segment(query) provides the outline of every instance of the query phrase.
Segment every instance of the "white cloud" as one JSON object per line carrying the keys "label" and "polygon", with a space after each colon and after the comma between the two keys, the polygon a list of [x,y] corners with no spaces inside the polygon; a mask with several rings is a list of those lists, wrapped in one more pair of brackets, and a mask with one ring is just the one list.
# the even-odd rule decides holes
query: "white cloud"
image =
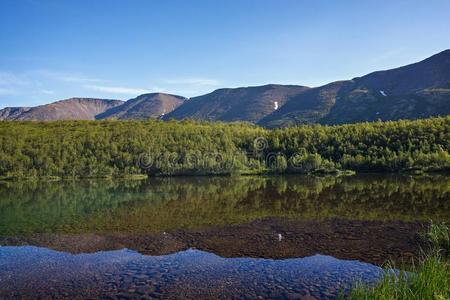
{"label": "white cloud", "polygon": [[112,86],[92,85],[83,85],[83,88],[94,91],[102,92],[107,93],[128,94],[129,95],[138,95],[148,93],[150,93],[150,91],[146,89],[138,88],[122,87],[116,86]]}
{"label": "white cloud", "polygon": [[54,93],[54,91],[45,89],[43,89],[39,91],[43,94],[49,95],[53,95]]}
{"label": "white cloud", "polygon": [[55,93],[51,90],[43,88],[39,77],[32,71],[27,71],[15,73],[4,71],[0,71],[0,95],[27,95],[27,98],[29,98],[43,94],[50,95]]}
{"label": "white cloud", "polygon": [[35,69],[18,72],[0,71],[0,95],[24,95],[28,101],[34,97],[47,101],[56,95],[63,97],[71,97],[73,92],[83,88],[88,93],[92,91],[106,94],[127,95],[135,96],[155,91],[177,94],[189,97],[200,95],[217,88],[224,83],[215,79],[193,76],[154,80],[155,85],[147,86],[148,88],[124,86],[114,81],[97,78],[82,73],[50,70],[48,69]]}
{"label": "white cloud", "polygon": [[166,84],[177,85],[187,85],[206,86],[216,86],[220,85],[221,81],[214,79],[203,78],[191,77],[192,78],[187,78],[167,79],[161,81]]}
{"label": "white cloud", "polygon": [[22,76],[18,76],[12,73],[6,72],[0,72],[0,85],[2,86],[23,85],[27,85],[28,83],[28,81],[24,78]]}
{"label": "white cloud", "polygon": [[79,83],[92,82],[92,83],[99,82],[104,82],[104,81],[99,79],[82,77],[71,75],[67,75],[60,78],[58,78],[62,81],[67,82]]}
{"label": "white cloud", "polygon": [[17,74],[9,72],[0,71],[0,96],[10,96],[23,94],[25,90],[29,90],[31,83],[26,77],[21,74]]}
{"label": "white cloud", "polygon": [[88,77],[81,74],[74,73],[60,72],[53,71],[47,70],[36,70],[28,72],[48,79],[70,83],[95,83],[104,82],[106,81],[100,79]]}
{"label": "white cloud", "polygon": [[17,94],[17,91],[9,88],[4,88],[0,87],[0,95],[12,95]]}

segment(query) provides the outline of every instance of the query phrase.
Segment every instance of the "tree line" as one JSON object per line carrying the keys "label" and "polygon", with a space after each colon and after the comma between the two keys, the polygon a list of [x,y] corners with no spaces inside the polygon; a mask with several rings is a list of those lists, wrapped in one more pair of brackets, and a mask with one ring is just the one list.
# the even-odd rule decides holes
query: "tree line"
{"label": "tree line", "polygon": [[315,125],[269,130],[248,123],[215,123],[186,120],[182,121],[112,121],[0,122],[0,176],[4,178],[49,177],[121,177],[139,174],[148,175],[176,175],[294,173],[340,172],[347,169],[359,172],[444,171],[450,170],[450,116],[420,120],[380,122],[333,126]]}

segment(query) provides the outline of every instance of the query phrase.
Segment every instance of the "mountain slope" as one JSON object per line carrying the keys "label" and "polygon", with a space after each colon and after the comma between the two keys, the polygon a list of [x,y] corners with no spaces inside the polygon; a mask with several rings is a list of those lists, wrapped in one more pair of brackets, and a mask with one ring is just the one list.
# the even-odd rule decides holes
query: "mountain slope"
{"label": "mountain slope", "polygon": [[255,123],[287,102],[289,98],[308,89],[309,87],[289,85],[272,85],[235,88],[220,89],[208,94],[192,98],[187,101],[171,113],[164,116],[164,119],[192,119],[216,121],[246,121]]}
{"label": "mountain slope", "polygon": [[115,100],[110,100],[90,98],[70,98],[70,99],[58,101],[50,104],[29,108],[6,108],[0,111],[0,115],[9,113],[3,120],[19,120],[23,121],[27,120],[42,121],[65,120],[94,120],[95,116],[107,110],[123,103],[123,101]]}
{"label": "mountain slope", "polygon": [[283,106],[278,110],[267,116],[258,122],[259,125],[272,128],[279,127],[293,126],[301,124],[316,123],[326,116],[335,104],[337,95],[342,87],[349,83],[349,81],[339,81],[320,87],[307,90],[293,97]]}
{"label": "mountain slope", "polygon": [[433,116],[450,114],[450,50],[446,50],[420,62],[391,70],[375,72],[362,77],[353,79],[351,83],[340,91],[336,104],[327,116],[320,121],[325,124],[334,124],[351,123],[365,121],[409,119],[424,118]]}
{"label": "mountain slope", "polygon": [[120,119],[140,119],[157,118],[172,111],[184,103],[185,99],[184,97],[174,95],[159,93],[150,93],[141,95],[133,99],[127,101],[121,105],[110,109],[96,116],[96,119],[105,119],[109,118]]}
{"label": "mountain slope", "polygon": [[22,114],[30,110],[32,108],[26,107],[7,107],[5,108],[0,110],[0,121],[3,120],[13,120],[15,119]]}
{"label": "mountain slope", "polygon": [[394,69],[374,72],[364,76],[347,81],[336,82],[312,89],[293,98],[279,110],[274,112],[259,122],[261,126],[271,127],[290,126],[308,123],[338,124],[367,121],[409,119],[424,118],[433,116],[450,114],[450,50],[446,50],[420,62]]}
{"label": "mountain slope", "polygon": [[351,80],[333,82],[323,86],[314,88],[292,85],[277,85],[273,84],[261,86],[219,89],[211,93],[188,99],[178,96],[160,93],[145,94],[126,101],[83,98],[73,98],[32,108],[24,107],[3,108],[0,112],[0,120],[87,120],[112,118],[119,119],[144,119],[161,117],[165,120],[173,119],[192,119],[229,122],[236,121],[252,122],[270,128],[316,123],[327,124],[336,124],[383,120],[414,119],[442,115],[450,115],[450,50],[446,50],[422,61],[394,69],[374,72]]}

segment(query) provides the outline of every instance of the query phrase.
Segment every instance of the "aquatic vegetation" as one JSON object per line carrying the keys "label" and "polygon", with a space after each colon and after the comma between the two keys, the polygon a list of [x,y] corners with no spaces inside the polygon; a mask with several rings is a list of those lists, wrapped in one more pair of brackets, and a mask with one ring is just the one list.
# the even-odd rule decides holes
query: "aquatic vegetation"
{"label": "aquatic vegetation", "polygon": [[419,261],[419,263],[412,266],[410,272],[400,271],[399,273],[393,272],[393,268],[389,267],[381,281],[374,286],[370,286],[358,284],[348,297],[351,299],[384,299],[388,300],[397,299],[434,299],[438,300],[450,299],[450,259],[445,253],[449,248],[449,228],[444,224],[436,224],[432,223],[426,235],[430,242],[432,247],[427,255]]}
{"label": "aquatic vegetation", "polygon": [[442,254],[446,256],[450,256],[450,228],[444,223],[439,223],[437,224],[432,222],[426,235],[426,236],[430,243],[433,251],[442,252]]}

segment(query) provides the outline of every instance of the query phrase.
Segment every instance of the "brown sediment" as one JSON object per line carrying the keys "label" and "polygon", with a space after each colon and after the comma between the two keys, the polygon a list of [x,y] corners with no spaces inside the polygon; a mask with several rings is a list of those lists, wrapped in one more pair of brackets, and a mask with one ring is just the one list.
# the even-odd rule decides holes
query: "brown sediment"
{"label": "brown sediment", "polygon": [[212,226],[207,228],[192,230],[186,230],[180,229],[168,232],[152,233],[121,232],[102,234],[95,233],[75,234],[38,234],[16,237],[6,237],[0,238],[0,245],[31,245],[50,248],[55,250],[73,253],[88,253],[126,248],[134,250],[146,255],[164,255],[192,248],[211,252],[223,257],[250,257],[280,259],[305,257],[317,254],[329,255],[339,259],[356,260],[381,265],[390,260],[397,263],[408,263],[414,258],[419,256],[424,245],[421,234],[425,227],[424,223],[396,221],[352,221],[340,219],[313,221],[306,221],[281,218],[266,218],[248,223],[238,225]]}

